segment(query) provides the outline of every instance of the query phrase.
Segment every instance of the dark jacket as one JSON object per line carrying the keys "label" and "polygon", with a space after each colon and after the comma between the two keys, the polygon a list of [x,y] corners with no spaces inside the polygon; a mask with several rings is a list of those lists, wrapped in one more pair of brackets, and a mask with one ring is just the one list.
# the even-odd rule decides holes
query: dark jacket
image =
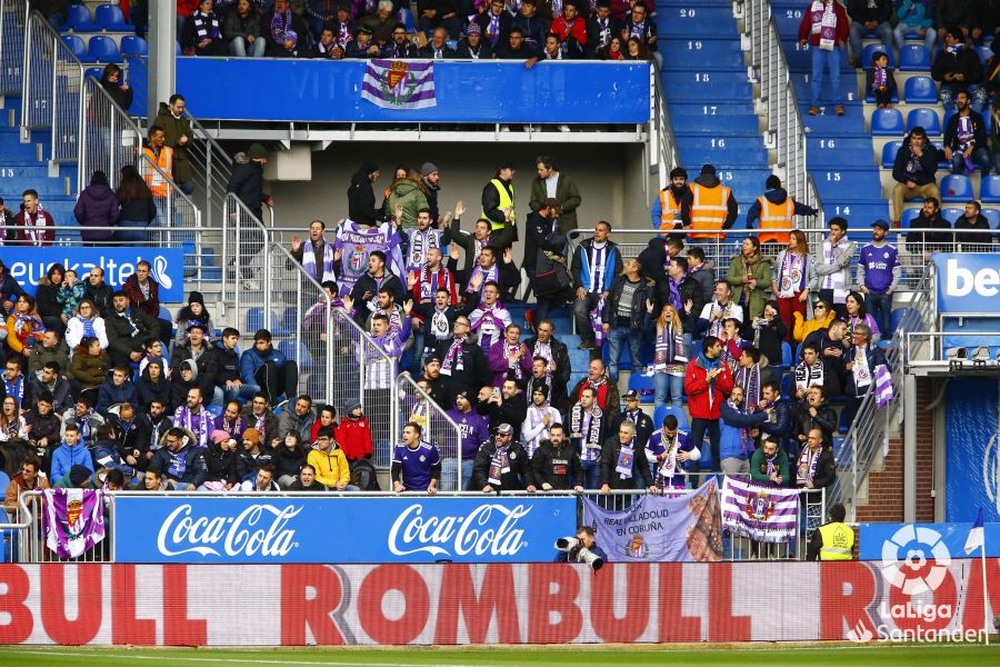
{"label": "dark jacket", "polygon": [[[572,258],[571,273],[576,287],[583,287],[586,291],[590,282],[590,256],[593,251],[593,238],[591,237],[582,242],[574,253]],[[622,262],[621,253],[614,241],[607,241],[609,248],[607,256],[609,264],[605,268],[602,285],[598,285],[596,292],[609,290],[615,278],[622,273]]]}
{"label": "dark jacket", "polygon": [[[632,416],[635,420],[635,442],[640,446],[645,447],[649,439],[656,429],[653,423],[653,419],[639,408],[637,416]],[[620,425],[625,421],[630,421],[627,414],[624,410],[611,419],[608,431],[607,433],[616,434]]]}
{"label": "dark jacket", "polygon": [[[919,215],[910,222],[910,228],[923,228],[941,230],[924,232],[920,231],[909,231],[906,236],[906,247],[911,252],[950,252],[953,246],[952,239],[952,225],[938,213],[931,218],[926,218],[922,210]],[[984,235],[982,242],[989,242]]]}
{"label": "dark jacket", "polygon": [[94,287],[88,279],[84,283],[84,298],[92,299],[100,314],[105,320],[114,313],[113,302],[113,289],[103,281],[98,286]]}
{"label": "dark jacket", "polygon": [[119,218],[120,206],[114,191],[106,184],[97,183],[89,185],[81,192],[74,209],[74,214],[77,221],[84,229],[80,232],[84,242],[105,242],[110,240],[113,233],[112,229],[94,230],[89,230],[88,227],[112,227],[117,224]]}
{"label": "dark jacket", "polygon": [[[165,479],[184,484],[191,484],[196,488],[206,480],[207,472],[203,449],[195,447],[194,444],[188,444],[180,449],[175,455],[165,446],[155,451],[150,467],[155,463]],[[183,465],[183,471],[181,471],[180,465]]]}
{"label": "dark jacket", "polygon": [[[964,46],[957,54],[950,53],[947,49],[942,49],[933,60],[931,71],[932,78],[941,85],[945,85],[955,90],[966,90],[969,84],[978,84],[982,78],[982,65],[978,55],[974,49]],[[964,81],[944,81],[945,73],[962,74],[966,75]]]}
{"label": "dark jacket", "polygon": [[649,487],[653,483],[644,447],[634,439],[633,454],[632,476],[626,479],[621,479],[621,473],[616,471],[621,449],[618,433],[614,433],[605,440],[602,446],[600,462],[600,475],[602,485],[606,484],[613,490],[634,489],[636,476],[640,477],[644,481],[644,486]]}
{"label": "dark jacket", "polygon": [[503,398],[500,405],[486,401],[474,404],[478,413],[489,418],[491,433],[499,424],[508,423],[513,429],[513,441],[519,442],[522,427],[527,415],[527,406],[524,393],[520,392],[512,399]]}
{"label": "dark jacket", "polygon": [[[977,148],[989,148],[988,139],[984,121],[982,115],[975,111],[970,109],[969,116],[973,126],[973,139]],[[950,117],[945,127],[944,134],[944,146],[950,148],[954,151],[958,150],[959,146],[957,134],[959,119],[959,114],[955,113]]]}
{"label": "dark jacket", "polygon": [[158,113],[154,122],[165,130],[166,138],[166,145],[174,149],[174,161],[173,170],[174,182],[183,183],[193,180],[193,171],[188,156],[187,145],[179,145],[180,137],[188,136],[189,140],[194,138],[188,117],[174,118],[167,103],[161,102],[158,109]]}
{"label": "dark jacket", "polygon": [[963,215],[957,219],[954,226],[956,243],[971,244],[988,244],[992,243],[992,235],[974,232],[972,233],[963,233],[959,230],[990,230],[991,228],[987,219],[980,213],[972,223]]}
{"label": "dark jacket", "polygon": [[98,400],[95,406],[95,410],[101,414],[105,414],[108,408],[113,405],[127,402],[137,409],[137,394],[135,385],[128,379],[122,386],[116,386],[111,379],[107,379],[100,387],[98,396]]}
{"label": "dark jacket", "polygon": [[561,256],[565,256],[567,241],[566,237],[562,230],[558,232],[553,232],[553,218],[544,218],[535,211],[527,216],[525,227],[525,246],[522,266],[525,270],[534,271],[537,262],[538,250],[548,251]]}
{"label": "dark jacket", "polygon": [[[133,350],[140,349],[146,339],[159,337],[159,325],[156,318],[151,316],[141,308],[130,307],[126,312],[128,316],[123,316],[113,311],[109,314],[104,316],[105,326],[109,342],[108,351],[115,365],[129,364],[129,355]],[[137,330],[136,336],[132,336],[133,324]]]}
{"label": "dark jacket", "polygon": [[[782,205],[788,200],[788,192],[783,188],[778,187],[765,191],[763,196],[770,202],[777,205]],[[761,205],[758,198],[751,206],[747,214],[746,221],[748,229],[753,229],[755,221],[760,217],[761,209]],[[794,200],[794,214],[800,216],[816,216],[819,210]]]}
{"label": "dark jacket", "polygon": [[837,431],[838,421],[837,412],[827,403],[823,403],[817,410],[815,417],[811,416],[807,404],[802,403],[795,406],[792,410],[790,429],[790,438],[793,452],[797,452],[799,447],[804,440],[800,440],[799,436],[807,436],[810,430],[818,427],[823,433],[825,441],[832,441],[832,434]]}
{"label": "dark jacket", "polygon": [[159,381],[155,383],[150,380],[148,374],[144,372],[143,376],[136,381],[136,386],[137,398],[141,411],[147,411],[149,405],[155,397],[164,402],[166,410],[171,413],[174,409],[172,391],[172,383],[163,376]]}
{"label": "dark jacket", "polygon": [[493,59],[493,49],[486,40],[481,40],[479,47],[476,51],[476,55],[474,56],[470,46],[465,38],[458,43],[455,57],[459,59],[472,59],[489,60]]}
{"label": "dark jacket", "polygon": [[[566,344],[552,336],[550,340],[550,350],[556,364],[555,372],[553,376],[553,382],[562,386],[564,393],[572,371],[570,358]],[[532,360],[532,352],[538,340],[537,335],[522,341],[529,353],[522,358],[522,367],[526,375],[530,375]]]}
{"label": "dark jacket", "polygon": [[[570,483],[571,479],[579,485],[583,478],[580,455],[568,440],[557,450],[549,440],[542,440],[531,461],[531,469],[533,482],[540,488],[543,483],[547,482],[556,490],[567,490],[571,488]],[[558,472],[564,468],[565,473]]]}
{"label": "dark jacket", "polygon": [[234,450],[223,451],[220,444],[210,441],[204,455],[206,470],[205,480],[234,484],[238,482],[237,469],[238,452]]}
{"label": "dark jacket", "polygon": [[847,6],[847,11],[852,21],[863,23],[871,21],[876,21],[882,23],[889,20],[892,9],[892,3],[888,0],[875,0],[874,7],[870,7],[870,0],[850,0]]}
{"label": "dark jacket", "polygon": [[[202,390],[202,395],[206,399],[206,403],[210,401],[216,382],[217,356],[207,340],[203,343],[206,349],[197,359],[197,384]],[[175,347],[171,361],[171,365],[178,377],[182,362],[193,359],[190,341],[186,344]]]}
{"label": "dark jacket", "polygon": [[212,353],[214,357],[215,370],[214,377],[215,384],[224,389],[227,381],[236,381],[241,379],[240,373],[239,354],[238,348],[229,351],[220,341],[216,341],[212,348]]}
{"label": "dark jacket", "polygon": [[938,163],[942,156],[941,152],[929,142],[925,143],[920,157],[918,161],[920,169],[913,175],[908,174],[907,166],[910,160],[911,154],[910,144],[912,136],[908,135],[904,139],[901,147],[897,152],[894,163],[892,176],[898,183],[905,183],[911,179],[918,185],[924,185],[934,182]]}
{"label": "dark jacket", "polygon": [[356,323],[362,328],[366,328],[367,320],[372,313],[367,306],[369,300],[374,299],[380,289],[392,290],[396,304],[401,304],[408,296],[400,279],[389,271],[386,266],[384,279],[380,288],[375,278],[368,272],[362,275],[356,282],[351,292],[351,297],[354,301],[355,314],[354,318]]}
{"label": "dark jacket", "polygon": [[156,206],[152,196],[121,203],[119,221],[124,227],[126,222],[133,223],[142,223],[147,224],[151,222],[156,218],[157,212]]}
{"label": "dark jacket", "polygon": [[[833,452],[831,447],[824,443],[820,452],[819,457],[814,476],[812,481],[814,490],[832,486],[836,482],[837,476],[837,468]],[[803,451],[800,447],[794,460],[790,460],[789,465],[792,485],[797,484],[797,472],[799,457]]]}
{"label": "dark jacket", "polygon": [[382,215],[376,208],[375,194],[369,174],[359,171],[352,176],[347,194],[348,202],[348,218],[360,224],[371,225],[382,221]]}
{"label": "dark jacket", "polygon": [[470,484],[470,489],[481,490],[489,484],[496,492],[522,490],[527,486],[533,484],[533,475],[527,454],[519,442],[514,439],[508,447],[509,471],[500,475],[500,486],[495,485],[489,482],[489,472],[492,459],[497,450],[495,441],[491,439],[481,444],[474,459],[472,477]]}
{"label": "dark jacket", "polygon": [[[640,274],[631,306],[629,320],[630,328],[637,329],[641,328],[646,314],[646,301],[651,300],[655,302],[655,294]],[[618,309],[624,287],[629,280],[623,275],[618,275],[610,287],[608,298],[605,300],[601,315],[602,323],[611,325],[613,329],[617,326],[618,318]]]}
{"label": "dark jacket", "polygon": [[223,36],[226,41],[231,41],[237,37],[243,37],[254,36],[256,39],[261,37],[261,30],[260,17],[251,5],[251,10],[246,17],[241,17],[235,9],[231,9],[226,14],[222,24],[222,30]]}
{"label": "dark jacket", "polygon": [[[467,340],[463,343],[460,353],[462,360],[462,370],[457,369],[457,363],[453,365],[451,375],[446,377],[446,384],[449,396],[453,397],[459,392],[468,390],[471,401],[476,397],[480,388],[489,382],[488,362],[480,346],[471,340]],[[443,361],[454,339],[449,338],[439,342],[435,350],[435,356]]]}
{"label": "dark jacket", "polygon": [[227,186],[227,193],[233,193],[258,220],[262,220],[262,205],[270,198],[263,192],[263,166],[258,162],[251,160],[245,164],[236,163],[234,167]]}
{"label": "dark jacket", "polygon": [[[572,230],[577,228],[577,209],[583,200],[575,182],[562,172],[558,172],[555,198],[559,201],[561,210],[560,221],[564,231]],[[532,211],[538,211],[545,203],[548,198],[546,181],[537,176],[532,182],[530,193],[529,206]]]}
{"label": "dark jacket", "polygon": [[[475,250],[475,237],[471,234],[462,233],[459,219],[453,219],[451,223],[451,240],[465,251],[464,276],[468,276],[475,262],[478,262],[478,256]],[[501,252],[506,248],[511,247],[515,239],[516,233],[514,227],[507,226],[489,233],[486,245],[496,248]]]}

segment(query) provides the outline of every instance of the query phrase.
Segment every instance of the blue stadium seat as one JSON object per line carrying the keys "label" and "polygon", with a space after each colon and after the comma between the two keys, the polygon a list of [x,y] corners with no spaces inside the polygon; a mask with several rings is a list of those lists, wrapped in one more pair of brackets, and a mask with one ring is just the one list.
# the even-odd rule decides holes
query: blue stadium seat
{"label": "blue stadium seat", "polygon": [[895,67],[894,63],[895,61],[892,47],[879,43],[875,44],[871,44],[863,48],[861,61],[864,68],[868,69],[871,65],[873,53],[880,51],[885,53],[888,57],[890,67]]}
{"label": "blue stadium seat", "polygon": [[1000,210],[992,208],[983,208],[981,211],[982,214],[989,222],[990,227],[995,230],[1000,229]]}
{"label": "blue stadium seat", "polygon": [[878,109],[873,112],[871,119],[871,134],[874,136],[902,136],[904,133],[904,126],[902,114],[897,109]]}
{"label": "blue stadium seat", "polygon": [[993,55],[991,48],[988,46],[978,46],[974,48],[980,58],[982,65],[985,66]]}
{"label": "blue stadium seat", "polygon": [[925,76],[915,76],[908,79],[904,85],[904,99],[907,104],[920,103],[925,103],[932,104],[938,102],[938,94],[936,85],[931,77]]}
{"label": "blue stadium seat", "polygon": [[793,354],[791,344],[786,341],[781,344],[782,356],[781,365],[786,368],[790,368],[793,364]]}
{"label": "blue stadium seat", "polygon": [[66,27],[74,32],[97,32],[100,28],[92,19],[89,7],[82,4],[71,4],[66,8],[67,14],[67,18]]}
{"label": "blue stadium seat", "polygon": [[116,42],[109,37],[102,35],[97,35],[90,38],[88,52],[95,62],[108,63],[121,62],[121,57]]}
{"label": "blue stadium seat", "polygon": [[639,373],[631,373],[629,378],[628,389],[638,391],[640,395],[640,402],[645,403],[652,403],[655,397],[655,390],[653,380],[653,376],[649,376]]}
{"label": "blue stadium seat", "polygon": [[256,306],[248,309],[246,316],[246,332],[255,332],[260,329],[264,328],[264,311],[263,307]]}
{"label": "blue stadium seat", "polygon": [[87,52],[86,43],[78,35],[62,35],[60,40],[65,44],[78,60],[84,63],[89,63],[94,62]]}
{"label": "blue stadium seat", "polygon": [[886,143],[883,147],[882,154],[882,167],[892,169],[894,165],[895,158],[899,150],[902,146],[902,140],[895,140]]}
{"label": "blue stadium seat", "polygon": [[294,306],[287,306],[283,312],[280,320],[277,322],[272,334],[276,336],[292,334],[297,330],[297,308]]}
{"label": "blue stadium seat", "polygon": [[296,346],[296,341],[293,339],[283,339],[278,343],[277,348],[287,359],[296,361],[300,370],[306,370],[312,366],[312,361],[305,346],[303,345]]}
{"label": "blue stadium seat", "polygon": [[100,81],[103,75],[103,67],[90,67],[85,70],[85,77],[93,77]]}
{"label": "blue stadium seat", "polygon": [[112,32],[130,32],[134,30],[134,26],[127,23],[119,6],[110,4],[102,4],[97,7],[95,11],[95,22],[104,30]]}
{"label": "blue stadium seat", "polygon": [[910,228],[914,219],[918,217],[920,213],[920,209],[914,208],[910,208],[908,209],[904,209],[901,219],[901,228],[906,229]]}
{"label": "blue stadium seat", "polygon": [[794,396],[794,374],[789,373],[784,375],[781,380],[780,383],[781,396],[786,399],[792,399]]}
{"label": "blue stadium seat", "polygon": [[121,38],[120,51],[123,56],[144,56],[148,55],[148,44],[144,38],[134,35],[128,35]]}
{"label": "blue stadium seat", "polygon": [[918,126],[923,127],[928,135],[936,136],[941,134],[941,128],[940,117],[935,109],[925,108],[919,108],[910,111],[907,117],[906,127],[908,132]]}
{"label": "blue stadium seat", "polygon": [[654,426],[657,429],[661,428],[663,420],[666,416],[671,414],[675,416],[678,422],[678,428],[682,430],[687,430],[689,426],[688,416],[682,407],[676,407],[669,405],[656,407],[653,418]]}
{"label": "blue stadium seat", "polygon": [[900,307],[892,310],[890,314],[890,328],[894,333],[898,328],[902,319],[912,313],[913,309],[909,307]]}
{"label": "blue stadium seat", "polygon": [[850,412],[846,409],[842,409],[840,412],[838,422],[838,431],[843,434],[845,434],[849,431],[851,423],[848,418]]}
{"label": "blue stadium seat", "polygon": [[994,174],[982,179],[980,190],[980,200],[983,204],[990,203],[1000,203],[1000,174]]}
{"label": "blue stadium seat", "polygon": [[411,11],[405,8],[399,10],[397,17],[399,22],[403,23],[406,28],[407,33],[414,33],[416,30],[416,26],[414,17]]}
{"label": "blue stadium seat", "polygon": [[929,71],[931,68],[931,55],[923,44],[915,45],[905,44],[900,51],[899,60],[899,71]]}
{"label": "blue stadium seat", "polygon": [[953,225],[958,218],[962,217],[965,211],[961,208],[950,207],[946,208],[942,208],[941,213],[942,218],[943,218]]}
{"label": "blue stadium seat", "polygon": [[942,202],[960,202],[964,203],[973,198],[973,192],[971,180],[968,176],[960,174],[948,174],[941,179],[940,188]]}

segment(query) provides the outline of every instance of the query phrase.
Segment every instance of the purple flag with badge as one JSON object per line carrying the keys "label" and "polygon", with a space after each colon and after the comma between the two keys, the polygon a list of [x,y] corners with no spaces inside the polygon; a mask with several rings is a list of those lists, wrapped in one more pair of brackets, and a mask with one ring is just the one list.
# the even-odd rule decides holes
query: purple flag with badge
{"label": "purple flag with badge", "polygon": [[399,60],[376,60],[368,60],[362,84],[362,98],[381,108],[406,110],[427,108],[436,106],[433,61]]}
{"label": "purple flag with badge", "polygon": [[584,497],[584,524],[594,529],[597,544],[606,552],[608,562],[709,562],[722,560],[721,517],[718,489],[715,481],[711,480],[697,489],[673,492],[666,496],[656,495],[642,495],[629,508],[619,511],[606,510],[590,498]]}
{"label": "purple flag with badge", "polygon": [[90,550],[105,537],[104,502],[104,494],[103,490],[85,489],[64,489],[58,488],[44,490],[45,508],[43,519],[43,526],[46,538],[46,546],[60,558],[75,558]]}
{"label": "purple flag with badge", "polygon": [[722,519],[724,527],[735,535],[747,537],[758,541],[773,543],[789,541],[795,538],[799,503],[799,493],[797,489],[771,487],[731,477],[725,477],[722,492]]}

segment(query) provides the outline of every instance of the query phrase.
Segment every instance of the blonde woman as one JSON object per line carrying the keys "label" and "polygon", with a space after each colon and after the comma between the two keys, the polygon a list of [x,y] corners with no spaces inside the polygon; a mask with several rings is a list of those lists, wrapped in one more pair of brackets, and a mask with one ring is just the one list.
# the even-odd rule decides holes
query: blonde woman
{"label": "blonde woman", "polygon": [[[655,408],[669,404],[675,407],[681,407],[685,366],[688,360],[687,350],[688,346],[685,337],[681,320],[676,308],[670,303],[666,303],[661,308],[659,317],[655,320],[655,331],[653,361],[651,365],[654,371]],[[644,329],[648,330],[654,307],[653,302],[647,302],[647,322]]]}

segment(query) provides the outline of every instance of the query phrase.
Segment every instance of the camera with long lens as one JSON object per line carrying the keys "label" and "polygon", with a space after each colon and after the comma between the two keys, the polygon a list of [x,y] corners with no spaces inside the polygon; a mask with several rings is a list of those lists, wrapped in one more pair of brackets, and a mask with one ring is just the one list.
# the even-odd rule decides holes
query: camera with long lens
{"label": "camera with long lens", "polygon": [[554,546],[558,550],[567,553],[567,560],[570,562],[582,563],[587,565],[596,572],[604,565],[604,560],[586,547],[582,546],[579,539],[575,537],[563,537],[557,539]]}

